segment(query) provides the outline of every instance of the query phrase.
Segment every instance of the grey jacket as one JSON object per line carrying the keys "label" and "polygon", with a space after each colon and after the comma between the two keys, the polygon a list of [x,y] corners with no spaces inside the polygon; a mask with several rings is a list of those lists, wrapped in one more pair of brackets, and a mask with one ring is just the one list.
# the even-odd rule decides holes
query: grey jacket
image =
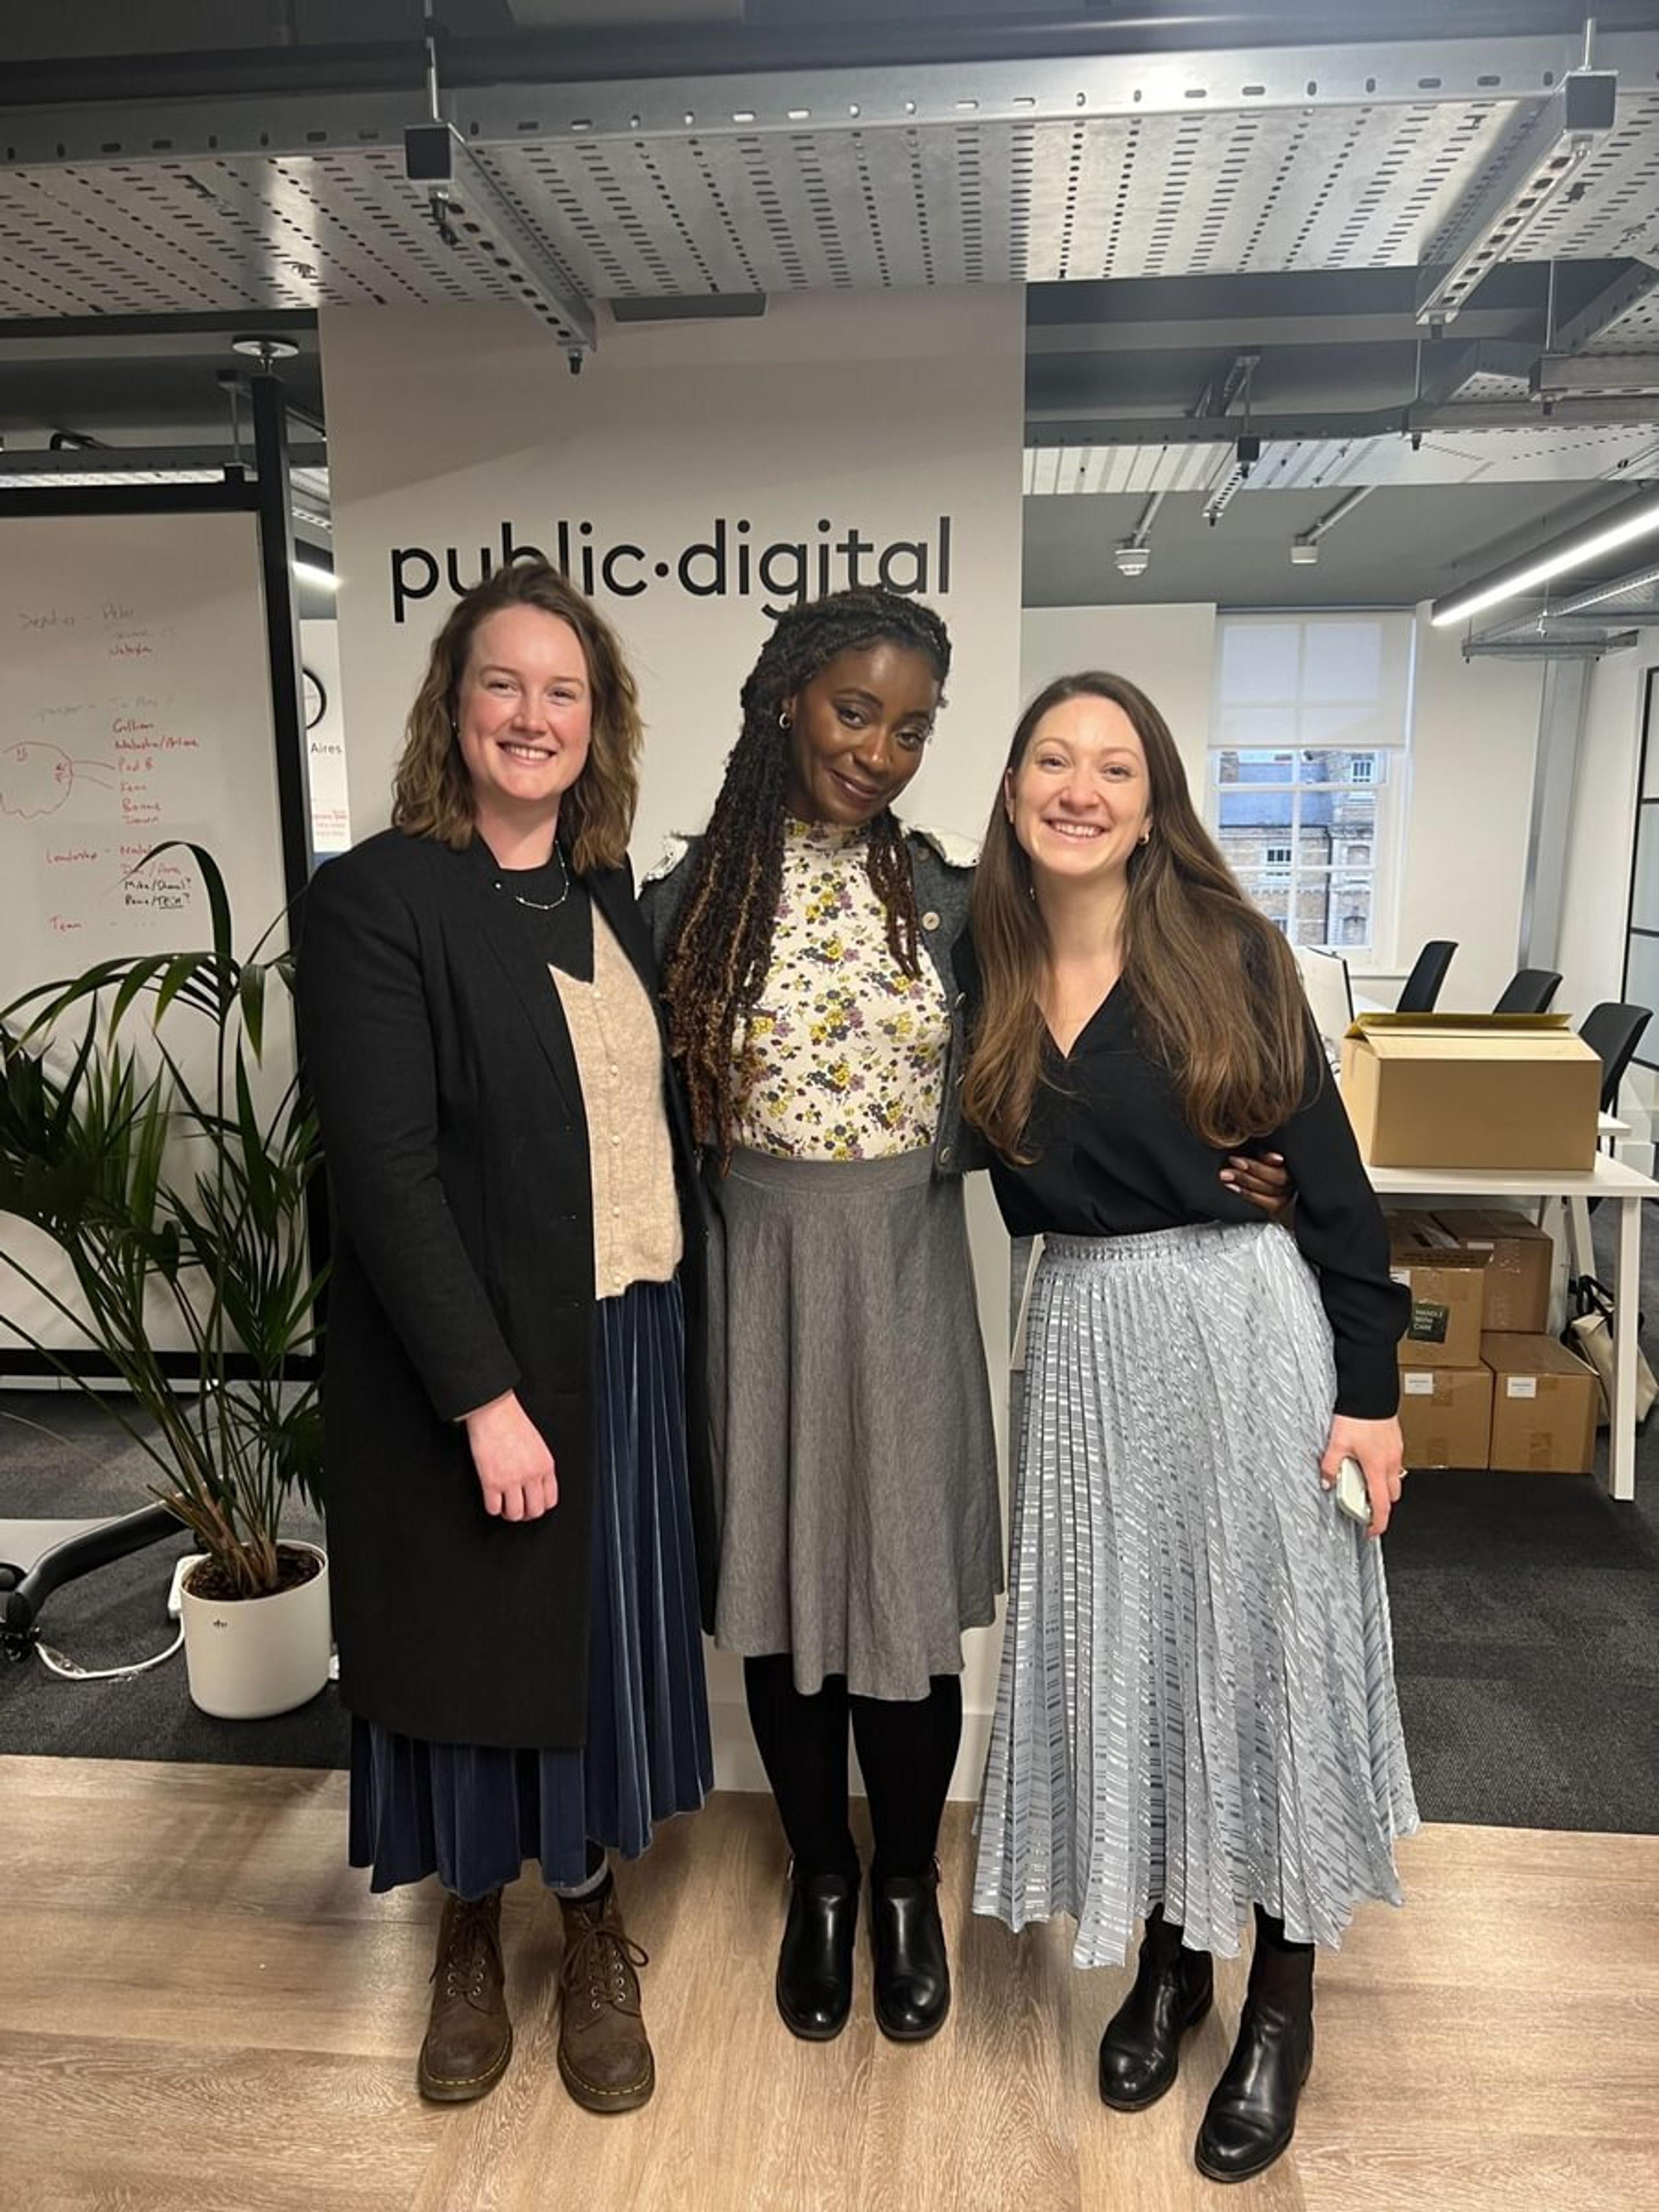
{"label": "grey jacket", "polygon": [[[933,1170],[940,1176],[957,1176],[986,1164],[987,1155],[981,1139],[961,1119],[961,1091],[967,1057],[963,995],[953,969],[952,953],[967,927],[975,854],[966,841],[909,827],[905,838],[911,860],[923,942],[938,973],[950,1012],[951,1034],[944,1095],[933,1150]],[[701,838],[675,838],[663,860],[646,876],[640,888],[640,903],[661,964],[689,890]]]}

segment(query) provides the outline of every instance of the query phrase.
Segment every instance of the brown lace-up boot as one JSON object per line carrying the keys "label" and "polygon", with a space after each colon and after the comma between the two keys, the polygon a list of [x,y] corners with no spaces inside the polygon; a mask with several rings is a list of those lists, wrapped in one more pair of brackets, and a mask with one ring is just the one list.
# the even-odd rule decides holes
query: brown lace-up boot
{"label": "brown lace-up boot", "polygon": [[559,1899],[564,1926],[565,1952],[560,1972],[561,2016],[557,2054],[560,2074],[574,2102],[594,2112],[632,2111],[646,2103],[654,2090],[654,2063],[641,2017],[641,1994],[636,1969],[648,1963],[647,1953],[627,1936],[612,1881],[609,1877],[591,1896]]}
{"label": "brown lace-up boot", "polygon": [[466,2101],[483,2096],[501,2078],[513,2051],[513,2033],[504,1997],[504,1970],[500,1939],[501,1889],[476,1902],[447,1895],[432,1978],[434,1986],[427,2033],[419,2055],[417,2078],[422,2095],[434,2101]]}

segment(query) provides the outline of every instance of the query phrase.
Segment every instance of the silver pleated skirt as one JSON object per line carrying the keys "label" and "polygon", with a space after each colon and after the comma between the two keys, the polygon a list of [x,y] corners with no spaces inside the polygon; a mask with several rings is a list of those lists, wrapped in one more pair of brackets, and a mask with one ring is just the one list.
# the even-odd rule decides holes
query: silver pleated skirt
{"label": "silver pleated skirt", "polygon": [[963,1630],[991,1622],[1001,1583],[1000,1519],[994,1437],[959,1179],[934,1176],[930,1152],[848,1162],[801,1161],[742,1150],[718,1188],[720,1233],[710,1289],[711,1392],[722,1499],[716,1643],[748,1656],[790,1652],[796,1689],[812,1695],[828,1676],[844,1675],[853,1695],[896,1701],[926,1698],[932,1676],[960,1672]]}
{"label": "silver pleated skirt", "polygon": [[1317,1474],[1335,1401],[1332,1343],[1314,1278],[1283,1229],[1264,1225],[1191,1227],[1119,1239],[1049,1238],[1032,1288],[1012,1516],[1009,1598],[995,1716],[981,1808],[975,1908],[1018,1927],[1060,1912],[1074,1917],[1079,1966],[1121,1961],[1138,1920],[1159,1902],[1191,1947],[1231,1957],[1255,1904],[1283,1920],[1290,1939],[1337,1946],[1359,1900],[1401,1901],[1392,1842],[1418,1825],[1392,1675],[1391,1636],[1381,1548],[1340,1512]]}

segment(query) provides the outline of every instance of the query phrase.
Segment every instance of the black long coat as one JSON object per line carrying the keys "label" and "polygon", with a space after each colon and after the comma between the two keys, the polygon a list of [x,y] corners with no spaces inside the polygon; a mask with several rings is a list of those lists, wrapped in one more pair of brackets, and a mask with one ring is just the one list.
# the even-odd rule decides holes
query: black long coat
{"label": "black long coat", "polygon": [[[522,1747],[575,1747],[586,1735],[593,1471],[594,1266],[588,1133],[574,1051],[554,983],[477,855],[388,830],[324,866],[306,895],[297,981],[302,1047],[322,1127],[335,1237],[325,1349],[325,1509],[342,1698],[354,1713],[425,1740]],[[513,1388],[556,1457],[560,1502],[536,1522],[510,1523],[487,1515],[459,1417]],[[665,1075],[687,1242],[689,1455],[706,1616],[712,1604],[712,1521],[702,1395],[705,1354],[695,1291],[702,1270],[690,1130],[665,1056]],[[654,961],[626,867],[586,878],[593,901],[656,1002]]]}

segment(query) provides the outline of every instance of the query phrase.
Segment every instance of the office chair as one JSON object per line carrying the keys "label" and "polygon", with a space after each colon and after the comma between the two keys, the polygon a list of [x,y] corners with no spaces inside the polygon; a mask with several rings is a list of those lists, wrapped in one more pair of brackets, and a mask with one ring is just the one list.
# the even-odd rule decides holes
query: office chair
{"label": "office chair", "polygon": [[1492,1009],[1498,1014],[1540,1014],[1547,1011],[1562,979],[1559,972],[1524,968],[1514,975]]}
{"label": "office chair", "polygon": [[1600,1105],[1602,1113],[1616,1113],[1616,1102],[1622,1079],[1651,1016],[1651,1010],[1632,1004],[1605,1001],[1592,1007],[1579,1027],[1579,1036],[1601,1059],[1603,1073]]}
{"label": "office chair", "polygon": [[1450,961],[1457,948],[1456,941],[1431,940],[1425,944],[1401,988],[1396,1004],[1396,1011],[1404,1013],[1423,1013],[1433,1011]]}

